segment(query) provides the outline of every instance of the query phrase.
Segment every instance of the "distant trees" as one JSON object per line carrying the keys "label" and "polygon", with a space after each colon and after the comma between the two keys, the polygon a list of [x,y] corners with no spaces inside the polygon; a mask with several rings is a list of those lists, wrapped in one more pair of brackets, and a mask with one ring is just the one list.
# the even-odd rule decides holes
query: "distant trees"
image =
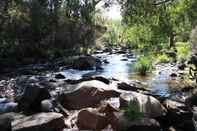
{"label": "distant trees", "polygon": [[[95,29],[102,29],[97,27],[98,22],[95,22],[96,5],[100,2],[104,2],[104,6],[107,7],[115,0],[0,0],[0,60],[7,59],[21,60],[21,57],[27,57],[39,58],[50,58],[52,59],[56,57],[72,53],[81,53],[81,51],[87,53],[87,49],[92,47],[94,45],[96,37],[95,33]],[[197,18],[197,0],[118,0],[122,7],[123,21],[128,26],[121,28],[121,32],[122,36],[121,41],[127,41],[122,38],[128,39],[127,43],[130,42],[135,42],[135,46],[138,44],[144,44],[140,47],[151,47],[158,48],[160,43],[170,43],[169,47],[174,47],[175,38],[181,38],[186,35],[195,27]],[[134,34],[136,37],[129,38],[129,34]],[[116,36],[111,33],[112,38]]]}
{"label": "distant trees", "polygon": [[197,17],[197,1],[195,0],[122,0],[124,1],[119,1],[122,6],[122,13],[124,17],[124,22],[128,25],[132,26],[136,26],[144,28],[150,28],[150,32],[149,33],[154,35],[152,36],[150,40],[152,44],[157,45],[161,43],[169,43],[169,48],[174,47],[175,39],[175,37],[180,38],[182,38],[183,34],[189,34],[189,33],[196,23]]}

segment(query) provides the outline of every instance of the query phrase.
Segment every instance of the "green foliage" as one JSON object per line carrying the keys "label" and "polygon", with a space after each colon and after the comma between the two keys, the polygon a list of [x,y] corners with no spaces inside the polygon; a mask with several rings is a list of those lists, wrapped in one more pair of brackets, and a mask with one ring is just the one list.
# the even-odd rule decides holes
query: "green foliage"
{"label": "green foliage", "polygon": [[147,53],[149,51],[154,51],[161,50],[162,46],[163,48],[163,43],[168,42],[164,39],[162,39],[161,35],[159,33],[155,34],[156,33],[152,31],[151,27],[142,25],[134,25],[131,27],[126,26],[124,32],[122,36],[123,42],[124,43],[131,46],[132,47],[136,49],[142,50],[144,52],[142,53]]}
{"label": "green foliage", "polygon": [[167,63],[171,61],[171,60],[167,55],[163,54],[162,55],[158,55],[156,59],[156,64],[163,63]]}
{"label": "green foliage", "polygon": [[[94,21],[95,9],[96,5],[102,0],[83,0],[85,1],[77,0],[51,0],[50,2],[47,0],[18,0],[14,1],[2,0],[0,2],[0,18],[1,16],[0,25],[0,59],[16,59],[24,60],[21,58],[26,58],[26,57],[35,59],[37,63],[41,59],[42,59],[58,57],[68,55],[67,52],[71,54],[76,53],[81,53],[79,48],[83,48],[85,51],[89,49],[87,48],[92,48],[95,43],[95,31],[97,28]],[[106,2],[110,0],[105,0]]]}
{"label": "green foliage", "polygon": [[144,56],[143,56],[139,58],[135,64],[135,69],[137,73],[140,73],[138,74],[145,76],[143,75],[147,75],[147,73],[152,71],[153,67],[151,57],[149,56],[150,57]]}
{"label": "green foliage", "polygon": [[109,35],[108,38],[109,42],[108,40],[109,45],[113,46],[117,45],[118,41],[117,37],[118,38],[116,31],[115,33],[115,29],[114,31],[113,29],[109,31],[108,34]]}
{"label": "green foliage", "polygon": [[139,107],[133,104],[129,104],[128,106],[124,111],[126,116],[130,121],[137,120],[143,117],[145,115],[141,112],[140,111]]}
{"label": "green foliage", "polygon": [[[144,26],[149,29],[150,34],[152,34],[152,37],[150,37],[149,42],[145,41],[147,45],[151,45],[148,43],[152,43],[154,47],[159,46],[160,46],[160,43],[168,43],[169,38],[170,39],[169,44],[170,47],[174,46],[175,41],[175,37],[179,38],[179,40],[183,33],[188,33],[191,31],[192,27],[196,23],[196,19],[194,19],[193,20],[191,16],[195,17],[196,18],[197,14],[196,8],[195,8],[197,4],[196,0],[177,0],[161,1],[163,2],[152,0],[131,0],[127,1],[119,1],[122,5],[124,22],[131,27],[140,26]],[[146,34],[145,37],[146,39]]]}
{"label": "green foliage", "polygon": [[176,44],[177,54],[177,58],[179,62],[184,62],[185,61],[190,57],[191,53],[191,45],[187,42],[177,42]]}
{"label": "green foliage", "polygon": [[121,34],[123,29],[122,26],[121,21],[117,20],[115,21],[111,21],[107,20],[106,19],[105,24],[107,27],[108,28],[107,32],[103,35],[103,40],[104,38],[103,42],[105,43],[105,46],[109,46],[114,47],[118,45],[119,44],[121,44],[121,37],[119,37],[123,34]]}

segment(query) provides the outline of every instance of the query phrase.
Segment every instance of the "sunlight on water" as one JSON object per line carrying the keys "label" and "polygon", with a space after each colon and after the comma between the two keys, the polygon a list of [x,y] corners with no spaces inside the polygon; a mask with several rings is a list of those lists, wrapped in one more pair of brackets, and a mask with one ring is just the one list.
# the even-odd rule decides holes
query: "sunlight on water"
{"label": "sunlight on water", "polygon": [[147,83],[152,90],[152,93],[156,95],[165,96],[163,97],[168,97],[171,95],[170,84],[175,82],[171,80],[170,73],[174,71],[176,69],[170,66],[172,65],[166,66],[161,66],[163,65],[156,66],[156,70],[152,73],[150,73],[146,76],[140,76],[135,73],[133,68],[136,59],[135,57],[131,58],[127,58],[125,55],[117,54],[110,54],[112,55],[106,54],[98,54],[94,56],[96,56],[106,60],[109,61],[109,64],[104,64],[103,66],[103,70],[92,70],[82,71],[71,69],[66,70],[62,72],[66,77],[68,79],[73,79],[75,80],[80,79],[84,77],[88,77],[98,75],[103,76],[107,78],[113,78],[124,81],[131,80],[139,80],[139,81]]}

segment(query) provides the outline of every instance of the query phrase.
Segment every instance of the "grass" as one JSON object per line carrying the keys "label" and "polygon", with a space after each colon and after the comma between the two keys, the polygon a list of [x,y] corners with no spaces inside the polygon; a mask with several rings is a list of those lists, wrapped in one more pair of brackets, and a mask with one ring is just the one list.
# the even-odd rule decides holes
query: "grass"
{"label": "grass", "polygon": [[165,63],[169,63],[171,60],[167,55],[163,54],[162,55],[158,55],[157,57],[156,64]]}
{"label": "grass", "polygon": [[131,121],[141,119],[144,115],[144,113],[140,112],[139,106],[138,108],[137,106],[133,104],[129,104],[127,108],[124,110],[125,114],[129,121],[130,120]]}
{"label": "grass", "polygon": [[153,68],[152,61],[151,57],[142,56],[142,58],[141,56],[135,64],[135,70],[138,74],[143,76],[147,75],[147,73],[152,71]]}

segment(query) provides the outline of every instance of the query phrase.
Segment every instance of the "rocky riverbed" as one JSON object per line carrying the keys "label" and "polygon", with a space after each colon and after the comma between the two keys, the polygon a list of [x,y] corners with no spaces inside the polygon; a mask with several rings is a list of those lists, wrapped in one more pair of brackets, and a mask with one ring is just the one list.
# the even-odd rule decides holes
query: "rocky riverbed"
{"label": "rocky riverbed", "polygon": [[[197,116],[197,94],[194,88],[189,88],[190,93],[186,90],[173,91],[170,86],[169,82],[181,82],[181,73],[176,66],[171,64],[165,65],[158,65],[155,72],[149,78],[137,78],[133,73],[131,67],[136,58],[132,53],[118,52],[106,55],[102,53],[92,56],[87,56],[79,57],[63,66],[64,64],[60,62],[61,67],[51,73],[51,71],[43,73],[37,75],[29,73],[10,78],[11,77],[4,77],[0,82],[0,125],[1,131],[57,131],[66,130],[70,131],[74,130],[109,130],[120,131],[124,130],[155,131],[195,131]],[[138,110],[144,115],[139,119],[130,120],[128,117],[124,109],[130,108],[131,104],[134,107],[138,107]]]}

